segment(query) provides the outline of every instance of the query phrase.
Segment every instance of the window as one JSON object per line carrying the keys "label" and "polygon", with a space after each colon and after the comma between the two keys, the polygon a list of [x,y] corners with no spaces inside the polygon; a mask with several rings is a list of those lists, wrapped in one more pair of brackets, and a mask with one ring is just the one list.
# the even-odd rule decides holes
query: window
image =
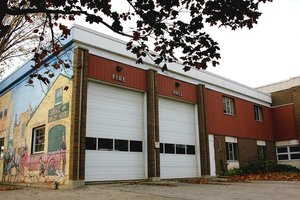
{"label": "window", "polygon": [[227,97],[223,97],[223,104],[224,114],[235,115],[235,111],[234,100],[231,98]]}
{"label": "window", "polygon": [[33,131],[33,149],[32,153],[37,153],[42,152],[44,151],[45,135],[45,128],[44,126],[42,127],[34,128]]}
{"label": "window", "polygon": [[0,159],[3,158],[4,152],[4,138],[0,138]]}
{"label": "window", "polygon": [[142,146],[142,141],[130,141],[130,151],[133,152],[142,152],[143,144]]}
{"label": "window", "polygon": [[187,150],[187,154],[191,155],[195,155],[195,146],[193,145],[186,145]]}
{"label": "window", "polygon": [[286,146],[282,147],[277,147],[277,159],[280,160],[300,160],[300,146]]}
{"label": "window", "polygon": [[164,144],[162,143],[160,143],[160,153],[164,153]]}
{"label": "window", "polygon": [[256,121],[263,121],[263,117],[262,108],[261,106],[254,105],[254,116]]}
{"label": "window", "polygon": [[231,143],[227,142],[226,144],[228,145],[226,145],[227,149],[227,160],[230,161],[237,161],[238,159],[238,148],[237,143]]}
{"label": "window", "polygon": [[258,160],[265,160],[266,158],[266,146],[257,145],[259,146],[257,146],[258,156]]}
{"label": "window", "polygon": [[86,150],[96,150],[96,146],[97,146],[96,142],[97,142],[96,138],[88,137],[86,137]]}
{"label": "window", "polygon": [[[127,141],[129,140],[116,139],[104,138],[100,138],[86,137],[86,149],[89,150],[109,151],[118,151],[143,152],[143,145],[142,141],[137,141],[133,140]],[[129,148],[130,146],[130,150]]]}
{"label": "window", "polygon": [[98,150],[111,151],[113,151],[113,139],[99,138],[98,139]]}
{"label": "window", "polygon": [[195,147],[194,145],[176,144],[160,143],[160,153],[163,154],[163,153],[168,154],[180,154],[195,155]]}
{"label": "window", "polygon": [[128,151],[128,140],[115,140],[115,151]]}
{"label": "window", "polygon": [[176,144],[176,154],[185,154],[185,145],[180,144]]}
{"label": "window", "polygon": [[58,88],[55,92],[55,105],[61,104],[62,102],[63,88]]}
{"label": "window", "polygon": [[176,145],[172,144],[165,143],[164,147],[166,148],[164,149],[166,154],[175,154],[175,146]]}

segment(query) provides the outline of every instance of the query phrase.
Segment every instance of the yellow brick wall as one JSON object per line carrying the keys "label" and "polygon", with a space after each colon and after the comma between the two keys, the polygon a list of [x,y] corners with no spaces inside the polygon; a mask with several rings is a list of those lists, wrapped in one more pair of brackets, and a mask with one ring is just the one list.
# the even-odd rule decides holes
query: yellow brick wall
{"label": "yellow brick wall", "polygon": [[[57,181],[64,185],[68,184],[69,164],[70,137],[71,115],[71,107],[72,101],[71,103],[72,87],[72,80],[71,80],[64,76],[60,75],[54,83],[50,90],[40,104],[37,109],[34,113],[27,126],[27,132],[26,136],[27,136],[26,140],[28,141],[28,145],[30,148],[32,145],[32,130],[36,127],[45,125],[45,136],[44,153],[47,153],[48,141],[48,133],[51,128],[57,125],[64,125],[66,129],[66,161],[65,172],[64,177],[57,177],[53,176],[45,177],[39,177],[39,171],[28,171],[28,170],[24,172],[25,177],[25,182],[38,182],[47,183],[51,184],[53,181]],[[48,123],[48,111],[54,107],[55,101],[55,92],[57,89],[63,87],[64,89],[67,85],[68,90],[63,90],[63,99],[62,103],[69,103],[69,116],[65,118],[55,121]],[[30,150],[27,152],[28,156],[31,154],[31,147]]]}
{"label": "yellow brick wall", "polygon": [[[4,151],[7,147],[7,142],[9,134],[10,126],[11,126],[12,112],[12,91],[7,92],[7,93],[0,97],[0,110],[4,111],[5,107],[6,108],[8,112],[6,117],[3,116],[1,120],[0,118],[0,138],[4,138]],[[3,158],[0,158],[0,181],[1,183],[1,178],[3,175]]]}

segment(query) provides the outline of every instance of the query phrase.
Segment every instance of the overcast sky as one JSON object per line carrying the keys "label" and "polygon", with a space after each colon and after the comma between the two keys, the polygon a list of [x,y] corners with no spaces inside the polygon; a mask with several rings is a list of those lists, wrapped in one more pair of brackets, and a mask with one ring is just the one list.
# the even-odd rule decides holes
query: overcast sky
{"label": "overcast sky", "polygon": [[261,10],[263,14],[254,28],[250,30],[246,29],[234,31],[216,29],[211,32],[213,37],[219,42],[221,49],[221,54],[222,58],[218,67],[207,70],[217,74],[252,87],[260,86],[288,79],[300,75],[300,0],[274,0],[274,2],[263,5]]}
{"label": "overcast sky", "polygon": [[[256,87],[288,79],[300,75],[300,0],[272,0],[275,2],[263,4],[261,8],[262,15],[254,28],[250,30],[246,28],[234,31],[223,28],[215,28],[208,31],[216,41],[219,42],[221,49],[221,56],[220,65],[216,67],[211,67],[206,70],[251,87]],[[100,29],[97,25],[91,25],[87,24],[88,27],[107,34],[108,31],[105,27]],[[120,38],[118,34],[110,33],[112,36]],[[75,22],[84,25],[82,19]],[[124,9],[120,2],[116,7],[120,7]]]}

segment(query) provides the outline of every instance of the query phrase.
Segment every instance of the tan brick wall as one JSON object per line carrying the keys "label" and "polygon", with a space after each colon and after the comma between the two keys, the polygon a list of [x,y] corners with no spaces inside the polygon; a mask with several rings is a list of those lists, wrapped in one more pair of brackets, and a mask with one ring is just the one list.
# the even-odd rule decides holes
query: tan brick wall
{"label": "tan brick wall", "polygon": [[214,135],[214,141],[215,155],[216,173],[217,175],[221,175],[224,170],[225,170],[227,165],[226,150],[225,136],[219,135]]}
{"label": "tan brick wall", "polygon": [[148,156],[148,176],[151,180],[151,178],[160,177],[160,150],[155,148],[155,142],[159,142],[159,123],[158,104],[157,83],[156,76],[156,72],[150,69],[147,73],[147,122]]}
{"label": "tan brick wall", "polygon": [[272,100],[272,106],[276,106],[290,103],[293,103],[293,97],[292,93],[290,89],[286,90],[280,91],[279,92],[275,92],[271,94]]}
{"label": "tan brick wall", "polygon": [[[239,166],[242,167],[258,160],[257,145],[257,141],[253,139],[239,138],[238,139],[238,156]],[[216,171],[217,175],[219,175],[226,169],[227,163],[226,147],[225,136],[219,135],[214,135],[215,158],[216,164]],[[275,146],[274,142],[270,141],[266,141],[266,160],[269,160],[276,161]]]}
{"label": "tan brick wall", "polygon": [[248,139],[238,138],[238,156],[240,167],[242,167],[252,162],[257,160],[258,159],[257,148],[256,140],[250,139]]}
{"label": "tan brick wall", "polygon": [[268,160],[276,162],[277,160],[276,155],[276,151],[275,142],[271,141],[267,141],[266,144],[266,160]]}

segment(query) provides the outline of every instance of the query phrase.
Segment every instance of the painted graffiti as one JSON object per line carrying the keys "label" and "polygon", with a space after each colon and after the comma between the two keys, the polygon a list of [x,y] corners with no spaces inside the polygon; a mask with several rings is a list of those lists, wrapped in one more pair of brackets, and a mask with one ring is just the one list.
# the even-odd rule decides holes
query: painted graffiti
{"label": "painted graffiti", "polygon": [[[12,151],[8,151],[4,152],[4,158],[3,156],[4,164],[3,174],[2,178],[3,182],[9,182],[14,181],[12,182],[17,182],[18,180],[20,169],[20,164],[21,160],[20,155],[18,155],[14,150]],[[14,177],[14,180],[11,180],[12,177]]]}
{"label": "painted graffiti", "polygon": [[26,179],[32,179],[32,177],[35,177],[37,181],[47,182],[47,176],[49,181],[52,176],[57,176],[55,180],[65,178],[66,160],[66,150],[56,151],[56,152],[41,154],[31,155],[22,157],[14,151],[12,152],[6,151],[4,154],[4,173],[2,179],[3,182],[27,182]]}

